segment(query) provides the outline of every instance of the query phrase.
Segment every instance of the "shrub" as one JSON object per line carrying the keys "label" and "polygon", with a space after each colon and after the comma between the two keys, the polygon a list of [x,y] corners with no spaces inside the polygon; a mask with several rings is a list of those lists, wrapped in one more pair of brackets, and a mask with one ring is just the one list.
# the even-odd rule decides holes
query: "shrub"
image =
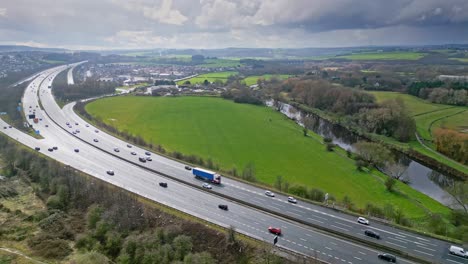
{"label": "shrub", "polygon": [[316,188],[309,190],[309,198],[312,200],[316,201],[323,202],[325,198],[325,195],[323,191],[318,189],[314,189]]}
{"label": "shrub", "polygon": [[30,238],[27,242],[28,246],[38,255],[45,258],[52,259],[62,259],[69,255],[72,251],[66,240],[58,239],[44,233],[40,233],[34,237]]}
{"label": "shrub", "polygon": [[46,204],[49,209],[63,209],[64,205],[62,203],[60,199],[57,195],[52,195],[47,199],[47,203]]}

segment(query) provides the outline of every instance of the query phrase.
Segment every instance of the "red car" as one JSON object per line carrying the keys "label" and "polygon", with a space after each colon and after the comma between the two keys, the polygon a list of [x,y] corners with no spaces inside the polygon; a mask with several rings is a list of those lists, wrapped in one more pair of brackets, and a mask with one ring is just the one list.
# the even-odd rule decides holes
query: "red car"
{"label": "red car", "polygon": [[271,225],[268,229],[269,232],[277,235],[281,235],[281,229],[279,228],[271,227]]}

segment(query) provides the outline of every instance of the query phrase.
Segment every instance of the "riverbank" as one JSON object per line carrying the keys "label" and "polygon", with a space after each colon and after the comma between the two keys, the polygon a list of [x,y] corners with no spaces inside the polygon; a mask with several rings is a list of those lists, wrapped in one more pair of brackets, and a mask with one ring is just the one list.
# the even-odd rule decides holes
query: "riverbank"
{"label": "riverbank", "polygon": [[307,114],[314,115],[344,129],[358,137],[362,138],[362,139],[379,143],[392,150],[399,152],[424,165],[443,174],[462,180],[468,180],[468,170],[465,166],[450,159],[440,156],[434,157],[435,154],[428,150],[418,143],[416,141],[417,145],[413,142],[411,144],[401,143],[394,139],[380,135],[365,132],[358,128],[349,126],[342,123],[339,117],[316,109],[311,108],[293,101],[286,101],[287,104],[291,105]]}

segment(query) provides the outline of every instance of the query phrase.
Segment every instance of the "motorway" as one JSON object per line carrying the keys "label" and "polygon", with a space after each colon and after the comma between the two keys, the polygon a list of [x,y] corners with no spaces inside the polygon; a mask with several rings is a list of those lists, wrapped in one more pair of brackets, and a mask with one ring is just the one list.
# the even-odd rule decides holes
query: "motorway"
{"label": "motorway", "polygon": [[[219,193],[278,213],[286,214],[292,218],[298,218],[308,223],[335,230],[369,240],[362,232],[367,228],[357,223],[355,217],[340,213],[330,209],[299,201],[297,205],[287,203],[287,198],[281,195],[272,198],[264,196],[264,190],[231,179],[223,178],[223,184],[208,192],[193,188],[189,184],[201,185],[181,163],[153,154],[151,162],[139,163],[138,157],[146,151],[134,146],[130,149],[126,143],[107,134],[90,125],[85,127],[85,122],[72,111],[73,104],[66,105],[62,111],[56,104],[49,88],[54,77],[67,67],[62,66],[44,72],[29,85],[23,98],[23,108],[26,114],[36,109],[36,115],[42,119],[38,124],[31,123],[45,139],[37,140],[14,129],[3,129],[3,132],[30,147],[39,146],[44,154],[96,177],[161,203],[223,226],[235,226],[237,231],[265,241],[271,241],[273,237],[266,229],[269,225],[282,227],[284,235],[277,245],[300,253],[312,256],[317,255],[319,259],[332,263],[339,262],[354,263],[375,263],[377,254],[375,250],[321,233],[306,225],[296,223],[224,199],[213,194]],[[378,242],[439,263],[468,263],[463,259],[448,254],[448,243],[417,235],[377,223],[372,223],[369,227],[380,233],[383,239]],[[139,166],[170,175],[188,184],[184,184],[160,176]],[[227,213],[216,208],[219,203],[229,204],[230,209]],[[157,186],[159,181],[168,182],[170,188],[162,189]],[[109,169],[115,170],[115,176],[108,176],[105,172]],[[58,151],[48,152],[47,148],[57,145]],[[41,110],[38,101],[38,93],[45,111]],[[131,151],[136,151],[140,155],[130,155]],[[80,149],[79,154],[72,151],[76,148]],[[408,262],[400,257],[399,262]],[[115,152],[116,146],[121,151]]]}

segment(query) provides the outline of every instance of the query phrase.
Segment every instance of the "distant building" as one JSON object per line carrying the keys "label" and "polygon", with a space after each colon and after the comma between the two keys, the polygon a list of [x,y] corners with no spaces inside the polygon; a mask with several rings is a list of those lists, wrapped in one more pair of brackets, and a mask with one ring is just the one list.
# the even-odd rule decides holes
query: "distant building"
{"label": "distant building", "polygon": [[468,76],[464,76],[450,75],[439,75],[438,78],[439,80],[444,81],[459,81],[468,82]]}

